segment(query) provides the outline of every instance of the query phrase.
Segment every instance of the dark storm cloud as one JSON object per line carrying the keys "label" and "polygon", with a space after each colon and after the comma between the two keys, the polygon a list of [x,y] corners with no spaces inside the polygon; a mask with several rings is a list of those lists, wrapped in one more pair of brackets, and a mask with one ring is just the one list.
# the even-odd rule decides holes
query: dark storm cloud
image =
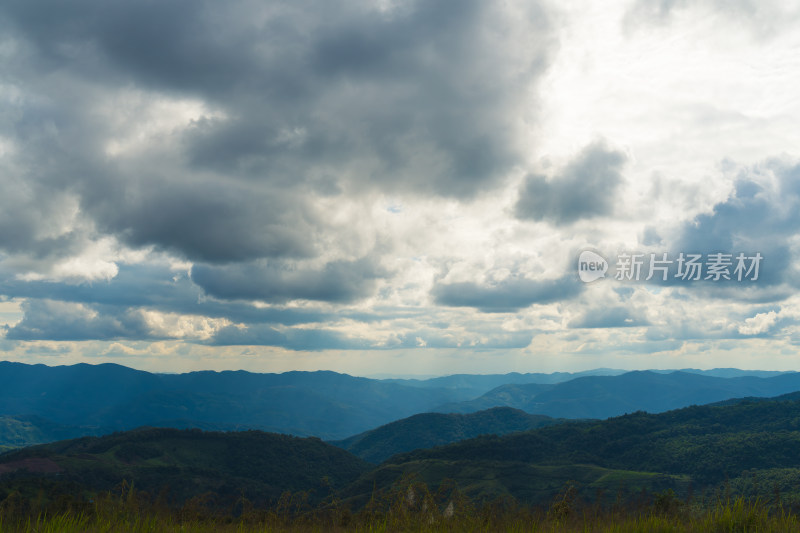
{"label": "dark storm cloud", "polygon": [[[375,191],[467,197],[499,184],[521,157],[514,133],[523,109],[533,113],[530,90],[547,66],[554,44],[545,10],[533,3],[510,14],[498,4],[476,1],[408,2],[384,13],[368,2],[310,0],[262,3],[243,0],[223,3],[181,0],[150,2],[41,0],[4,2],[0,8],[0,28],[18,52],[2,69],[26,97],[0,124],[20,143],[12,164],[34,191],[2,212],[16,213],[20,231],[0,238],[6,251],[54,250],[109,234],[131,247],[154,247],[198,262],[223,263],[268,258],[302,258],[320,255],[324,240],[319,235],[332,230],[314,209],[314,197]],[[125,91],[136,93],[145,101],[193,99],[214,110],[188,124],[178,125],[158,142],[116,158],[105,153],[106,142],[118,134],[113,121],[117,103],[125,104]],[[52,242],[41,237],[45,214],[35,208],[66,194],[78,203],[80,228]]]}
{"label": "dark storm cloud", "polygon": [[[536,117],[535,86],[553,56],[554,36],[544,9],[533,2],[521,7],[472,0],[410,1],[384,12],[371,2],[314,0],[254,2],[79,0],[75,2],[11,0],[0,5],[0,31],[13,54],[3,56],[0,73],[18,95],[0,113],[0,137],[14,141],[0,165],[0,256],[7,271],[0,272],[0,293],[25,300],[22,321],[5,332],[8,340],[152,339],[141,312],[147,310],[230,320],[248,327],[221,330],[214,342],[270,344],[296,349],[367,346],[366,342],[319,329],[285,327],[331,320],[330,313],[280,308],[280,304],[301,300],[347,304],[370,296],[387,273],[380,266],[380,248],[321,263],[321,258],[362,228],[333,227],[320,204],[340,201],[344,211],[360,196],[378,193],[469,198],[500,185],[525,154],[517,139],[518,127]],[[109,235],[124,247],[154,250],[195,263],[188,278],[157,265],[135,267],[121,264],[116,278],[92,284],[31,281],[19,274],[45,274]],[[547,289],[524,286],[530,298],[547,299]],[[525,335],[496,341],[509,346],[526,343]],[[273,304],[263,309],[248,304],[255,299]],[[500,309],[500,303],[485,295],[488,308]],[[452,342],[429,335],[432,345]],[[513,299],[506,307],[530,304]]]}
{"label": "dark storm cloud", "polygon": [[613,214],[615,195],[622,180],[621,170],[627,158],[623,153],[609,149],[603,144],[598,142],[586,147],[580,154],[559,173],[549,178],[539,175],[532,175],[527,178],[521,189],[515,212],[519,219],[545,220],[558,225],[568,224],[578,220]]}
{"label": "dark storm cloud", "polygon": [[45,231],[45,220],[56,218],[69,209],[65,204],[65,197],[61,195],[54,195],[38,184],[8,179],[0,179],[0,249],[12,254],[22,253],[40,259],[50,258],[80,250],[84,242],[73,232],[57,235]]}
{"label": "dark storm cloud", "polygon": [[201,93],[222,91],[236,83],[253,65],[252,61],[254,28],[241,19],[244,13],[236,14],[236,7],[214,11],[212,2],[173,0],[165,2],[139,2],[87,0],[67,3],[51,0],[26,2],[13,0],[4,3],[3,13],[10,27],[35,46],[41,69],[69,68],[88,76],[106,76],[109,83],[132,81],[161,89],[183,90]]}
{"label": "dark storm cloud", "polygon": [[472,282],[463,282],[444,284],[436,284],[432,290],[432,295],[436,304],[454,307],[472,307],[485,312],[512,312],[536,304],[544,304],[569,299],[580,293],[582,289],[581,283],[572,276],[559,279],[549,280],[535,280],[520,278],[510,278],[491,285],[483,285]]}
{"label": "dark storm cloud", "polygon": [[[432,192],[447,196],[469,196],[496,183],[520,159],[512,133],[527,88],[543,70],[548,58],[548,26],[543,10],[533,7],[523,14],[537,41],[509,43],[504,34],[512,20],[502,17],[490,3],[473,1],[411,2],[388,14],[353,4],[337,5],[338,13],[330,13],[326,3],[309,2],[254,36],[259,45],[259,72],[249,87],[236,94],[233,103],[226,104],[230,117],[199,123],[186,137],[187,152],[196,167],[256,176],[261,173],[279,174],[272,179],[307,179],[312,172],[321,170],[362,187],[399,191]],[[504,44],[531,47],[516,60]]]}
{"label": "dark storm cloud", "polygon": [[186,182],[173,182],[162,178],[120,181],[102,190],[94,188],[83,195],[84,205],[92,214],[102,230],[119,236],[132,246],[154,245],[158,248],[178,253],[192,260],[216,262],[239,261],[262,257],[305,257],[313,254],[315,231],[313,217],[301,198],[296,198],[284,191],[276,192],[222,180],[217,182],[198,179]]}
{"label": "dark storm cloud", "polygon": [[236,299],[259,300],[270,302],[283,302],[293,299],[300,299],[343,303],[353,301],[371,294],[377,279],[385,275],[384,269],[368,258],[351,261],[333,261],[318,269],[299,268],[286,264],[277,264],[273,262],[244,263],[222,266],[194,265],[191,274],[192,280],[211,296],[224,299]]}

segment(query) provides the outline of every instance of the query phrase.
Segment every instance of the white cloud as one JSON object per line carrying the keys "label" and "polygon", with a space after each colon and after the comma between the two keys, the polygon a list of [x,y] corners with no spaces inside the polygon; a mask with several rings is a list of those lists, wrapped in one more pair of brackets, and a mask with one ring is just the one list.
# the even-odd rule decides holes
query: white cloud
{"label": "white cloud", "polygon": [[775,324],[778,319],[778,314],[774,311],[770,311],[766,313],[760,313],[751,318],[747,318],[738,328],[739,333],[746,335],[756,335],[768,332]]}

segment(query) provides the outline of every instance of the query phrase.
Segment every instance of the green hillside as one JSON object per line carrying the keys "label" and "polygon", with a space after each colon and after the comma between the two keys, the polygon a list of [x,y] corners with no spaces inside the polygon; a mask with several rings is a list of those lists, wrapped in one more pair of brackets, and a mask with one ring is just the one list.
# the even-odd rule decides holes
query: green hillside
{"label": "green hillside", "polygon": [[800,401],[778,399],[773,401],[743,402],[734,405],[691,407],[655,415],[640,412],[603,421],[575,421],[504,436],[486,436],[431,449],[415,451],[394,456],[346,491],[356,502],[366,497],[368,487],[389,488],[405,475],[416,474],[433,487],[450,478],[474,497],[489,498],[506,494],[524,502],[540,504],[568,482],[576,482],[585,497],[592,498],[598,489],[616,491],[660,490],[670,488],[685,496],[691,483],[693,491],[717,491],[726,480],[735,480],[742,493],[754,475],[770,488],[776,479],[788,487],[800,472]]}
{"label": "green hillside", "polygon": [[124,480],[151,494],[158,494],[166,489],[169,501],[178,504],[210,492],[221,507],[229,506],[243,496],[255,503],[266,505],[274,503],[284,491],[309,491],[312,501],[319,501],[332,491],[352,482],[369,468],[368,464],[345,451],[314,438],[303,438],[253,431],[224,433],[189,430],[144,428],[102,437],[87,437],[16,450],[0,455],[0,491],[8,494],[17,488],[33,497],[42,488],[50,494],[100,491],[113,489]]}
{"label": "green hillside", "polygon": [[448,444],[486,434],[502,435],[536,428],[558,423],[558,420],[539,415],[531,415],[516,409],[500,407],[465,415],[459,414],[426,413],[417,415],[391,423],[344,440],[331,442],[370,462],[379,463],[398,453]]}
{"label": "green hillside", "polygon": [[229,433],[147,428],[100,437],[88,437],[11,451],[0,456],[0,502],[17,489],[26,499],[70,497],[86,501],[99,491],[114,489],[124,480],[150,495],[166,494],[169,502],[178,505],[194,498],[209,497],[213,507],[230,510],[243,497],[261,506],[273,505],[284,491],[305,492],[311,506],[337,500],[356,509],[394,493],[412,478],[435,490],[442,486],[456,486],[469,500],[487,502],[510,497],[521,503],[547,506],[568,486],[574,486],[580,499],[612,505],[672,489],[680,498],[709,498],[730,494],[780,500],[796,506],[800,500],[800,400],[790,395],[769,400],[744,400],[726,405],[695,406],[659,414],[635,413],[605,420],[561,421],[532,416],[509,409],[495,409],[468,417],[460,415],[415,416],[353,438],[348,445],[365,453],[385,453],[390,447],[413,446],[427,439],[466,436],[472,431],[496,431],[516,423],[551,424],[541,428],[499,436],[486,435],[450,444],[396,454],[377,466],[316,438],[301,438],[253,431]]}

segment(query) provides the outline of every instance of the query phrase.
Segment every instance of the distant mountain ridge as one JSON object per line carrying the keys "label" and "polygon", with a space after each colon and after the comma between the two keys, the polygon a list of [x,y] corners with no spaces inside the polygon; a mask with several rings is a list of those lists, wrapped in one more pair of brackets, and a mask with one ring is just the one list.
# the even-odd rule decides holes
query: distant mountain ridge
{"label": "distant mountain ridge", "polygon": [[540,373],[523,373],[513,372],[505,374],[456,374],[426,379],[383,379],[385,381],[413,387],[455,389],[469,391],[476,397],[499,386],[510,384],[553,384],[571,380],[578,377],[604,375],[617,375],[627,372],[624,370],[600,368],[591,370],[572,373],[568,372]]}
{"label": "distant mountain ridge", "polygon": [[[658,412],[687,405],[712,402],[747,396],[771,396],[800,390],[800,374],[725,369],[673,373],[601,369],[580,373],[484,375],[456,375],[424,380],[376,380],[328,371],[263,374],[240,371],[204,371],[181,374],[154,374],[113,364],[54,366],[0,362],[0,414],[7,422],[0,425],[0,447],[27,445],[75,436],[103,434],[143,426],[229,430],[255,429],[338,441],[423,412],[468,413],[495,407],[509,407],[555,418],[602,418],[639,410]],[[736,377],[712,377],[713,372]]]}
{"label": "distant mountain ridge", "polygon": [[437,412],[469,413],[493,407],[504,406],[523,410],[529,413],[561,418],[606,418],[639,411],[657,413],[694,405],[699,405],[747,396],[766,397],[800,391],[800,373],[782,373],[768,377],[759,377],[747,375],[725,378],[696,373],[675,371],[671,373],[647,371],[633,371],[615,376],[587,376],[551,385],[529,384],[500,386],[473,400],[446,404],[437,408]]}
{"label": "distant mountain ridge", "polygon": [[56,424],[82,426],[94,431],[107,432],[145,426],[207,427],[222,429],[255,429],[328,438],[343,438],[400,418],[429,410],[443,402],[469,398],[467,394],[455,390],[419,389],[326,371],[273,374],[256,374],[243,371],[197,372],[182,374],[153,374],[113,364],[50,367],[0,361],[0,415],[36,415]]}

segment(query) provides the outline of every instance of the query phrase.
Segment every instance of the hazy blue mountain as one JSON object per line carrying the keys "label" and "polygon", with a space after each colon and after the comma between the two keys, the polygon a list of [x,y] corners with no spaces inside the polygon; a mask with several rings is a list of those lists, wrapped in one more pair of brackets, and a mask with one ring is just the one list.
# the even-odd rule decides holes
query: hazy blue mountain
{"label": "hazy blue mountain", "polygon": [[[793,372],[788,371],[775,371],[753,370],[745,370],[733,368],[716,368],[708,370],[703,370],[689,368],[685,369],[680,369],[679,371],[684,372],[724,378],[749,376],[762,377],[772,377]],[[653,372],[666,373],[671,373],[677,370],[653,370]]]}
{"label": "hazy blue mountain", "polygon": [[514,384],[502,385],[472,400],[445,404],[436,408],[435,412],[446,413],[472,413],[483,410],[499,407],[508,407],[523,410],[530,408],[531,398],[556,386],[556,384],[543,384],[532,383],[528,384]]}
{"label": "hazy blue mountain", "polygon": [[493,406],[506,406],[520,409],[532,414],[539,414],[560,418],[606,418],[641,410],[653,413],[747,396],[762,397],[773,396],[800,390],[800,373],[788,373],[765,378],[750,376],[723,378],[685,372],[662,373],[647,371],[635,371],[616,376],[596,376],[582,377],[547,387],[535,384],[501,386],[474,400],[443,405],[435,410],[439,412],[471,412]]}
{"label": "hazy blue mountain", "polygon": [[[377,380],[324,371],[263,374],[240,371],[153,374],[112,364],[60,366],[54,367],[0,361],[0,417],[40,417],[49,428],[34,429],[37,423],[28,418],[27,430],[13,424],[0,427],[0,446],[11,441],[27,444],[73,435],[94,435],[143,426],[152,426],[222,430],[253,429],[340,440],[415,414],[427,412],[473,412],[495,407],[509,407],[556,418],[604,418],[638,410],[653,412],[747,396],[771,396],[800,390],[800,374],[790,373],[768,377],[744,376],[725,378],[687,372],[635,372],[613,375],[618,371],[603,369],[594,372],[606,375],[538,374],[516,374],[489,376],[456,375],[428,380]],[[536,380],[536,383],[503,383],[504,380]],[[475,392],[496,383],[502,384],[486,392]],[[737,374],[732,369],[722,369],[725,374]]]}
{"label": "hazy blue mountain", "polygon": [[514,372],[506,374],[457,374],[421,380],[417,379],[384,379],[384,381],[422,388],[443,388],[470,391],[475,398],[499,386],[509,384],[554,384],[585,376],[604,375],[617,375],[627,372],[623,370],[601,368],[585,371],[572,373],[568,372],[540,373],[520,373]]}
{"label": "hazy blue mountain", "polygon": [[[578,372],[528,373],[488,374],[484,375],[464,374],[457,374],[426,379],[383,379],[382,381],[423,388],[436,388],[455,389],[470,393],[475,398],[504,385],[547,384],[553,385],[582,377],[597,376],[615,376],[625,374],[629,371],[616,369],[601,368]],[[677,371],[708,376],[725,378],[750,376],[759,377],[773,377],[792,372],[752,370],[743,370],[732,368],[717,368],[708,370],[690,369],[650,370],[651,373],[670,374]],[[472,412],[502,405],[513,405],[492,400],[487,402],[479,402],[468,408],[464,406],[459,407],[453,412]]]}
{"label": "hazy blue mountain", "polygon": [[440,404],[470,398],[470,394],[456,389],[416,388],[330,372],[289,372],[281,374],[260,374],[245,372],[193,372],[185,374],[152,374],[112,364],[50,367],[0,361],[0,415],[42,417],[55,424],[83,427],[88,435],[149,425],[154,426],[200,427],[211,429],[257,429],[327,438],[343,438],[416,413],[429,411]]}
{"label": "hazy blue mountain", "polygon": [[466,415],[458,414],[425,413],[415,415],[339,441],[331,441],[331,444],[341,447],[370,462],[379,463],[398,453],[447,444],[485,434],[503,435],[514,432],[523,431],[557,423],[556,419],[539,415],[531,415],[519,410],[504,407],[500,407]]}

